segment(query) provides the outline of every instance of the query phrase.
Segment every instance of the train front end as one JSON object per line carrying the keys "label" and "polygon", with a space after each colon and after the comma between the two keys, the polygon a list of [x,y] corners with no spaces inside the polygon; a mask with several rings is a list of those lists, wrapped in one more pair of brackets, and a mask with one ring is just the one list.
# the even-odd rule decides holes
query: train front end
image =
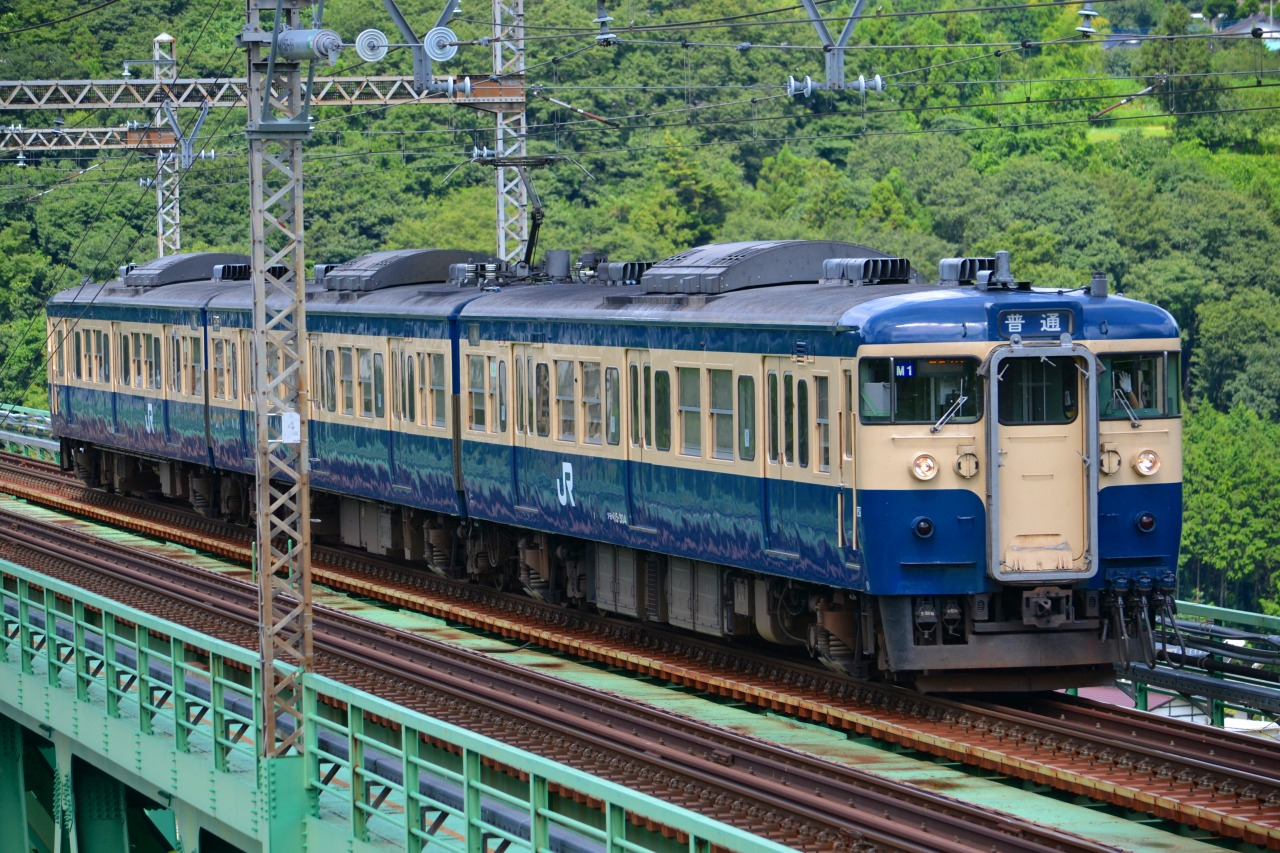
{"label": "train front end", "polygon": [[961,258],[944,269],[959,285],[944,298],[889,307],[862,327],[859,430],[858,517],[868,582],[879,603],[881,667],[928,690],[1023,690],[1110,682],[1117,662],[1154,660],[1153,622],[1161,613],[1172,615],[1181,524],[1181,439],[1178,332],[1170,316],[1159,308],[1110,295],[1101,276],[1077,292],[1035,290],[1010,278],[1006,264]]}

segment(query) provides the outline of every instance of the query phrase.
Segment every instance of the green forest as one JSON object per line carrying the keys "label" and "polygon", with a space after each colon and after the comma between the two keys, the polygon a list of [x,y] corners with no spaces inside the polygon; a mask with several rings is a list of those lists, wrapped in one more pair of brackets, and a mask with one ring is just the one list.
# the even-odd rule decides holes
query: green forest
{"label": "green forest", "polygon": [[[786,93],[788,77],[824,83],[827,54],[802,5],[774,0],[604,0],[605,26],[592,0],[538,0],[525,4],[529,155],[559,155],[530,174],[547,213],[538,247],[606,252],[613,260],[659,260],[698,243],[752,239],[820,238],[859,242],[908,259],[930,275],[942,257],[1010,251],[1015,276],[1041,287],[1078,287],[1103,270],[1119,293],[1160,303],[1178,319],[1184,342],[1185,516],[1179,597],[1280,615],[1280,115],[1280,43],[1253,0],[1210,0],[1185,6],[1152,0],[978,4],[957,0],[870,0],[844,50],[845,82],[883,80],[883,91],[818,88],[807,96]],[[416,247],[496,249],[495,178],[492,168],[473,162],[472,149],[493,145],[492,114],[455,105],[317,108],[304,154],[307,263],[342,261],[373,250]],[[0,400],[45,408],[43,301],[53,292],[154,256],[156,222],[153,155],[130,151],[51,152],[0,150]],[[0,80],[120,79],[126,60],[150,59],[155,34],[175,35],[179,77],[243,77],[247,58],[234,39],[244,25],[244,2],[201,0],[0,2]],[[248,251],[248,173],[244,109],[212,110],[194,144],[215,158],[196,162],[181,181],[182,250]],[[465,0],[449,22],[461,45],[434,73],[485,79],[491,72],[491,5]],[[151,122],[151,111],[0,111],[0,125],[77,128]],[[323,23],[350,44],[368,27],[403,41],[380,0],[328,0]],[[410,74],[408,49],[371,64],[346,48],[335,65],[317,64],[316,77]],[[401,0],[400,8],[418,34],[436,26],[443,0]],[[818,0],[833,40],[841,33],[852,2]],[[194,125],[196,110],[182,110],[183,128]]]}

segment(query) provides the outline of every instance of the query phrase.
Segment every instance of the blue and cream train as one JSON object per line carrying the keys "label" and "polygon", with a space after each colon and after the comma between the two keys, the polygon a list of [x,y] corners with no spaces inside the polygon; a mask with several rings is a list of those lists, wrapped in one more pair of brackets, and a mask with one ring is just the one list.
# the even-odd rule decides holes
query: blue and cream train
{"label": "blue and cream train", "polygon": [[[444,250],[384,252],[318,270],[306,300],[313,535],[488,584],[519,586],[540,597],[721,637],[800,646],[838,668],[888,677],[931,690],[1021,690],[1107,680],[1117,661],[1151,654],[1150,625],[1172,606],[1181,522],[1179,331],[1164,310],[1108,293],[1106,278],[1096,274],[1075,291],[1035,289],[1011,277],[1006,256],[944,260],[939,281],[926,284],[906,261],[846,242],[785,241],[710,245],[652,264],[568,263],[566,252],[550,252],[546,274],[516,279],[491,258]],[[252,289],[244,256],[197,253],[124,268],[118,280],[61,291],[48,304],[51,407],[65,462],[95,487],[180,498],[211,515],[247,522],[253,515]]]}

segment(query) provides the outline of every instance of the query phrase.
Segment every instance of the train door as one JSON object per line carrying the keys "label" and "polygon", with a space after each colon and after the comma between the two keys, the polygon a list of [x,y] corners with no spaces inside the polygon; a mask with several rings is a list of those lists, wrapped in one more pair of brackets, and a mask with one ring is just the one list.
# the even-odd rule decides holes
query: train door
{"label": "train door", "polygon": [[1080,346],[1003,347],[994,351],[988,362],[989,464],[988,469],[989,510],[988,553],[989,572],[996,580],[1029,583],[1069,581],[1092,576],[1097,570],[1097,503],[1096,359]]}
{"label": "train door", "polygon": [[513,372],[514,418],[515,426],[511,434],[512,445],[511,462],[512,492],[516,497],[516,505],[528,509],[536,509],[539,505],[536,493],[536,478],[533,467],[536,463],[536,442],[539,437],[544,438],[550,436],[550,402],[551,384],[549,359],[538,359],[542,349],[529,344],[512,344],[510,351]]}
{"label": "train door", "polygon": [[[664,377],[670,376],[664,371],[655,371],[649,350],[631,349],[626,352],[626,385],[628,418],[627,459],[627,482],[628,524],[634,528],[652,529],[656,526],[650,497],[658,486],[657,479],[660,472],[653,464],[661,457],[657,451],[670,441],[669,423],[664,431],[660,423],[655,423],[655,403],[659,372]],[[669,415],[669,378],[661,383],[661,393],[668,394],[668,403],[662,410]]]}
{"label": "train door", "polygon": [[800,509],[797,504],[798,473],[802,465],[807,468],[808,382],[796,373],[797,364],[789,358],[765,357],[764,362],[764,408],[766,424],[765,441],[766,447],[764,498],[766,549],[795,556],[799,554],[801,541],[797,513]]}
{"label": "train door", "polygon": [[853,565],[859,562],[857,550],[856,526],[854,514],[856,505],[854,435],[857,418],[856,402],[857,398],[857,375],[856,362],[851,359],[841,359],[839,374],[835,381],[832,404],[836,411],[838,477],[837,524],[839,544],[846,564]]}

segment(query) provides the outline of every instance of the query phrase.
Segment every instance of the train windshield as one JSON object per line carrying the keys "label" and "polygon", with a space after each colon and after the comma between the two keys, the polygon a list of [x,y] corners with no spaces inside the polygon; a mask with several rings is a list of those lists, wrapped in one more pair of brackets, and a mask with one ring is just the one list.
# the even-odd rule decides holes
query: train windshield
{"label": "train windshield", "polygon": [[1180,385],[1180,354],[1175,352],[1152,353],[1116,353],[1099,355],[1102,369],[1098,384],[1099,392],[1100,418],[1107,420],[1116,420],[1178,417],[1181,412]]}
{"label": "train windshield", "polygon": [[1008,358],[999,367],[999,422],[1006,425],[1063,424],[1074,422],[1079,410],[1079,388],[1081,376],[1076,359],[1070,357]]}
{"label": "train windshield", "polygon": [[947,422],[964,423],[978,421],[982,410],[982,395],[977,372],[980,362],[974,358],[863,358],[860,364],[860,415],[863,423],[937,423],[945,417]]}

